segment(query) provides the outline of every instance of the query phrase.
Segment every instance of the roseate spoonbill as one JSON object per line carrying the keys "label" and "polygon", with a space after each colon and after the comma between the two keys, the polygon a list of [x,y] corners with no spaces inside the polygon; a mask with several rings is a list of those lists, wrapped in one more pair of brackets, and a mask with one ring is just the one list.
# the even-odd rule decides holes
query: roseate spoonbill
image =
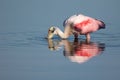
{"label": "roseate spoonbill", "polygon": [[73,34],[75,38],[78,38],[78,35],[86,35],[86,40],[88,40],[89,42],[90,38],[90,33],[94,32],[100,29],[104,29],[105,27],[105,26],[104,22],[90,17],[80,14],[76,15],[74,15],[70,17],[63,22],[63,24],[64,28],[65,26],[64,31],[63,33],[59,28],[54,26],[49,28],[47,38],[49,39],[53,37],[54,35],[58,35],[60,38],[65,39],[69,37],[69,36]]}

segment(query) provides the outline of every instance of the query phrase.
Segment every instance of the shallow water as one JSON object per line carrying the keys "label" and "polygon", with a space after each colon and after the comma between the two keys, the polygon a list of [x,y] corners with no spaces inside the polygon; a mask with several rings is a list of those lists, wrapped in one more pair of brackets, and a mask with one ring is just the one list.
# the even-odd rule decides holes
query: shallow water
{"label": "shallow water", "polygon": [[[78,79],[91,80],[120,80],[120,62],[119,64],[120,58],[120,44],[119,17],[120,12],[118,9],[119,5],[119,1],[115,0],[105,0],[107,1],[101,0],[100,1],[92,0],[87,2],[78,0],[76,2],[70,1],[66,7],[67,1],[61,1],[52,0],[46,3],[46,1],[30,0],[24,0],[19,1],[17,0],[11,0],[9,3],[9,0],[5,0],[0,2],[2,7],[0,7],[1,12],[0,15],[3,18],[0,18],[1,23],[0,26],[0,80],[56,80],[74,80]],[[106,29],[101,30],[97,32],[91,34],[92,38],[90,43],[86,43],[84,36],[79,36],[79,40],[74,40],[73,35],[67,40],[62,40],[56,36],[51,40],[46,40],[45,38],[47,34],[47,30],[49,26],[53,25],[62,26],[62,22],[66,17],[75,13],[81,13],[81,12],[90,16],[98,18],[104,20],[106,24]],[[96,7],[92,6],[96,2]],[[62,29],[64,27],[59,27]],[[109,4],[106,3],[109,2]]]}

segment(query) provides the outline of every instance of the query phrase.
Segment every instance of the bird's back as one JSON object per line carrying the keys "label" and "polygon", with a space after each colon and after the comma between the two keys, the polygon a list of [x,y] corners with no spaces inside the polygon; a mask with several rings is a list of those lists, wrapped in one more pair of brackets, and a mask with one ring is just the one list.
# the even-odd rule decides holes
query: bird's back
{"label": "bird's back", "polygon": [[93,19],[93,18],[80,14],[78,15],[74,15],[64,20],[63,25],[64,26],[68,25],[69,24],[75,24],[80,23],[88,19]]}

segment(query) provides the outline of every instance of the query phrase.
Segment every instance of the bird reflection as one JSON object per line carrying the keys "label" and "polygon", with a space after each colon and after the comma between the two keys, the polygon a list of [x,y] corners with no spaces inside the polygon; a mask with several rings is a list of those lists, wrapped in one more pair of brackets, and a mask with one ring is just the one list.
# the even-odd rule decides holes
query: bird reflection
{"label": "bird reflection", "polygon": [[99,55],[100,54],[104,51],[105,47],[105,44],[104,43],[90,42],[89,43],[86,41],[79,41],[79,39],[75,39],[73,40],[75,41],[71,42],[67,40],[56,40],[48,39],[48,47],[49,49],[54,51],[55,50],[59,50],[60,47],[64,46],[64,48],[63,55],[69,59],[70,59],[70,61],[79,63],[83,63],[89,60],[95,56]]}

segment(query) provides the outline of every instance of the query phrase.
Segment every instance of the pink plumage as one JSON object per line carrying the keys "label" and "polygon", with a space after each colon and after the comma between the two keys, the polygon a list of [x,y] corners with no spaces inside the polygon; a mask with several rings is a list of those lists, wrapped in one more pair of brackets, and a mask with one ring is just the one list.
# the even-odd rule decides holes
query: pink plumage
{"label": "pink plumage", "polygon": [[81,14],[77,15],[74,15],[70,17],[65,20],[64,19],[63,25],[65,28],[63,33],[58,27],[50,27],[48,33],[48,38],[52,38],[54,34],[58,35],[60,38],[65,39],[69,37],[69,36],[73,34],[75,38],[78,38],[78,35],[86,35],[86,38],[88,42],[90,39],[90,33],[97,31],[97,30],[105,28],[105,25],[103,21],[98,20],[94,18],[89,17]]}
{"label": "pink plumage", "polygon": [[81,15],[83,14],[78,14],[80,15],[74,15],[70,17],[66,20],[64,22],[64,26],[71,24],[72,24],[73,29],[76,31],[80,32],[80,34],[85,34],[93,32],[103,28],[105,28],[105,26],[104,22],[101,21],[87,16]]}

